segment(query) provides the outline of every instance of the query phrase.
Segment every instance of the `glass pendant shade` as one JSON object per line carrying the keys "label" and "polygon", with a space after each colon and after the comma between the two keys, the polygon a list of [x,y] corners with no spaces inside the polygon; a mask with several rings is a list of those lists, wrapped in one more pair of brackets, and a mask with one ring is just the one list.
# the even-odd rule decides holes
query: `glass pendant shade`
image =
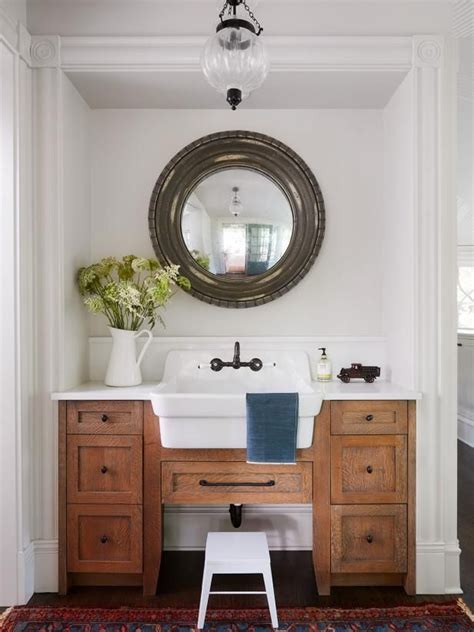
{"label": "glass pendant shade", "polygon": [[233,192],[233,196],[229,208],[230,213],[235,217],[239,216],[243,210],[243,206],[240,199],[238,192],[239,192],[239,188],[234,186],[232,190]]}
{"label": "glass pendant shade", "polygon": [[235,110],[238,104],[263,83],[269,71],[269,63],[265,48],[261,41],[250,24],[243,20],[228,20],[223,22],[219,25],[218,30],[207,42],[203,51],[201,62],[204,74],[210,84],[219,92],[225,95],[231,107]]}

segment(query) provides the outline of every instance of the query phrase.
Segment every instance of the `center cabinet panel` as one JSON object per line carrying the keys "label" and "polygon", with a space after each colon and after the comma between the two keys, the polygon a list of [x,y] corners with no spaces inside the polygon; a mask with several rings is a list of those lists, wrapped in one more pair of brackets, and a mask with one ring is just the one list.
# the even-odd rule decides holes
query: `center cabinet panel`
{"label": "center cabinet panel", "polygon": [[294,465],[277,465],[265,464],[259,465],[240,463],[218,462],[186,463],[182,462],[162,462],[162,502],[171,504],[188,503],[226,504],[231,503],[312,503],[312,463],[298,463]]}
{"label": "center cabinet panel", "polygon": [[333,436],[331,440],[331,502],[335,504],[368,503],[405,503],[407,499],[407,437],[400,435],[382,435],[378,436]]}

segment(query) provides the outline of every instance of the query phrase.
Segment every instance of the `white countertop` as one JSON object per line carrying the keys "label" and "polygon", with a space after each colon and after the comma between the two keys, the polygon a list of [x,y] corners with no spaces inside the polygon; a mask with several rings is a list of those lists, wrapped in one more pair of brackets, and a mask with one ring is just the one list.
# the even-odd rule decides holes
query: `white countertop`
{"label": "white countertop", "polygon": [[[326,383],[313,383],[322,394],[324,400],[417,400],[422,398],[421,393],[404,388],[386,381],[375,381],[372,385],[360,380],[345,384],[338,380]],[[150,392],[159,384],[154,382],[145,382],[140,385],[131,387],[109,387],[100,382],[89,382],[62,392],[55,392],[51,394],[52,400],[150,400]]]}

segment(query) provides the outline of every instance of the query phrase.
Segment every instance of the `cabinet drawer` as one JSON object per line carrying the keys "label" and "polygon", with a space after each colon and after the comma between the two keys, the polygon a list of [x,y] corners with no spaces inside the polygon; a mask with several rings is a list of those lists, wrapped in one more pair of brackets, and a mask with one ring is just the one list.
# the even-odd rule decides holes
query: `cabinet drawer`
{"label": "cabinet drawer", "polygon": [[143,402],[137,401],[73,401],[67,403],[67,432],[71,434],[142,434]]}
{"label": "cabinet drawer", "polygon": [[299,463],[295,465],[252,465],[243,463],[213,462],[192,463],[166,462],[162,464],[162,495],[164,503],[277,503],[281,502],[296,503],[310,503],[312,499],[312,465],[308,463]]}
{"label": "cabinet drawer", "polygon": [[331,434],[407,434],[407,419],[408,407],[406,401],[340,401],[331,403]]}
{"label": "cabinet drawer", "polygon": [[331,502],[335,504],[354,503],[401,503],[406,502],[407,490],[407,440],[405,436],[399,435],[385,436],[336,436],[331,438]]}
{"label": "cabinet drawer", "polygon": [[68,505],[67,512],[67,564],[69,572],[142,573],[142,507],[121,505],[116,506],[80,505]]}
{"label": "cabinet drawer", "polygon": [[75,503],[107,503],[140,504],[142,500],[142,436],[114,436],[70,435],[67,439],[67,468],[68,472],[67,483],[68,502]]}
{"label": "cabinet drawer", "polygon": [[407,572],[407,514],[405,505],[379,505],[377,506],[332,506],[331,511],[331,570],[334,574],[338,572],[355,573],[392,573]]}

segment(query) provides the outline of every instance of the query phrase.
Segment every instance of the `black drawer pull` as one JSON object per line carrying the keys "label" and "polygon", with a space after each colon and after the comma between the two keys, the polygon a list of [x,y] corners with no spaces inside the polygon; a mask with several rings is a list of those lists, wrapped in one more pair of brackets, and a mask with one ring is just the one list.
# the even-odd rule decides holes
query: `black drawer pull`
{"label": "black drawer pull", "polygon": [[101,418],[102,422],[107,422],[108,420],[108,416],[105,414],[103,414]]}
{"label": "black drawer pull", "polygon": [[370,466],[366,466],[368,467],[366,468],[368,473],[370,474],[374,471],[373,470],[372,466],[368,465]]}
{"label": "black drawer pull", "polygon": [[366,420],[368,421],[372,421],[374,418],[375,417],[371,414],[370,414],[366,416]]}
{"label": "black drawer pull", "polygon": [[103,544],[107,543],[108,539],[109,538],[105,535],[102,535],[100,539],[100,542]]}
{"label": "black drawer pull", "polygon": [[373,541],[373,536],[369,534],[369,535],[366,536],[366,539],[369,544],[371,544]]}
{"label": "black drawer pull", "polygon": [[275,481],[271,480],[267,482],[210,482],[206,480],[202,479],[198,482],[200,486],[213,487],[270,487],[275,486]]}
{"label": "black drawer pull", "polygon": [[103,465],[100,470],[102,474],[103,474],[107,473],[108,469],[107,466]]}

